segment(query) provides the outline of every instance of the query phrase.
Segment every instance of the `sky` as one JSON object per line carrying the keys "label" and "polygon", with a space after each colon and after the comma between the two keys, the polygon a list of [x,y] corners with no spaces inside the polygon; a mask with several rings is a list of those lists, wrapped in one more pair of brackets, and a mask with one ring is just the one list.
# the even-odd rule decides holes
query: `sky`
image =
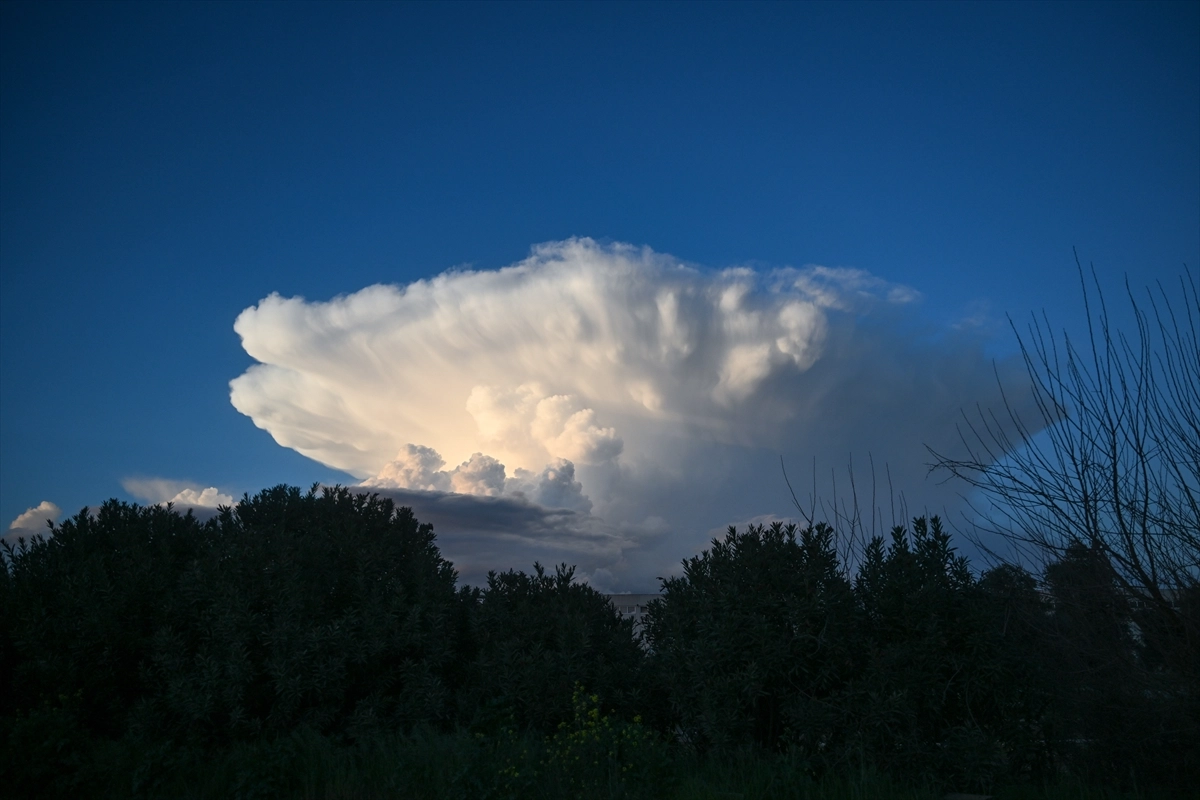
{"label": "sky", "polygon": [[1078,337],[1086,325],[1074,252],[1112,298],[1200,266],[1200,3],[702,4],[0,3],[0,526],[13,537],[111,499],[209,509],[278,483],[363,485],[413,507],[467,581],[496,570],[567,561],[598,589],[648,591],[730,524],[798,515],[779,466],[782,457],[799,498],[853,498],[848,478],[881,527],[908,512],[961,513],[964,489],[927,476],[928,447],[952,452],[961,411],[999,406],[998,376],[1018,408],[1028,397],[1010,318],[1022,329],[1034,313]]}

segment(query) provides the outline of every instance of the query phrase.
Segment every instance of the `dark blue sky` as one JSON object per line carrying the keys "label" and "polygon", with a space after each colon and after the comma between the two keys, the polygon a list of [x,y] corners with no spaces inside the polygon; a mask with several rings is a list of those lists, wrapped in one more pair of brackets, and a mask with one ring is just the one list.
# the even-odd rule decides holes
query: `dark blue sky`
{"label": "dark blue sky", "polygon": [[345,481],[345,476],[279,446],[230,405],[228,383],[252,363],[231,327],[239,312],[273,292],[321,301],[377,283],[407,283],[459,265],[492,270],[523,259],[533,244],[576,236],[643,245],[708,268],[822,265],[857,268],[923,293],[917,312],[934,327],[982,314],[995,329],[989,352],[1012,351],[1003,316],[1045,309],[1057,324],[1079,326],[1073,246],[1113,289],[1127,272],[1135,284],[1176,277],[1183,263],[1200,265],[1200,3],[1110,4],[378,4],[271,3],[65,4],[5,2],[0,15],[0,523],[47,499],[69,511],[118,495],[130,475],[187,480],[238,494],[280,482]]}

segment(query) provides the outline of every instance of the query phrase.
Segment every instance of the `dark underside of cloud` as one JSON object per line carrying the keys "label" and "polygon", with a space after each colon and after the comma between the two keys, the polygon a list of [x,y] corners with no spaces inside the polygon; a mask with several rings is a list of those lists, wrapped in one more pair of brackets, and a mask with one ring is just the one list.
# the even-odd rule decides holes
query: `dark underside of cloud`
{"label": "dark underside of cloud", "polygon": [[623,550],[634,545],[633,541],[599,519],[567,509],[547,508],[522,498],[477,496],[458,493],[371,487],[369,491],[391,499],[399,506],[411,508],[420,522],[433,524],[439,547],[445,557],[453,562],[463,581],[477,585],[484,583],[488,571],[512,568],[529,570],[535,560],[547,565],[564,562],[592,569],[618,561]]}

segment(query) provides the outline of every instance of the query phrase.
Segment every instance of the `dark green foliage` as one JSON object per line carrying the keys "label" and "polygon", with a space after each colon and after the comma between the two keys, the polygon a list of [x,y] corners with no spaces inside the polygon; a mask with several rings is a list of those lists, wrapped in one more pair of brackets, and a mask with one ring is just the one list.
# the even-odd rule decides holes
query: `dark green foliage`
{"label": "dark green foliage", "polygon": [[0,696],[0,784],[18,796],[77,796],[83,780],[84,755],[93,737],[118,736],[127,729],[130,708],[147,693],[146,667],[155,632],[164,624],[164,612],[182,573],[203,553],[214,526],[160,507],[142,508],[110,500],[92,517],[86,510],[56,528],[51,536],[4,546],[0,604],[0,656],[5,679]]}
{"label": "dark green foliage", "polygon": [[223,512],[213,525],[213,546],[183,574],[166,610],[167,623],[156,631],[146,671],[154,687],[140,709],[139,721],[147,730],[176,737],[199,736],[218,739],[288,731],[302,724],[319,730],[355,732],[375,726],[402,726],[448,720],[451,696],[445,675],[457,656],[453,631],[456,617],[455,572],[437,551],[431,526],[419,524],[408,508],[395,509],[391,501],[338,488],[305,492],[278,486]]}
{"label": "dark green foliage", "polygon": [[1173,591],[1167,599],[1169,610],[1158,604],[1136,604],[1132,610],[1133,621],[1140,635],[1139,666],[1143,674],[1151,677],[1142,698],[1130,698],[1136,704],[1147,696],[1155,699],[1153,730],[1160,741],[1142,743],[1142,751],[1153,757],[1142,779],[1167,785],[1200,786],[1200,584]]}
{"label": "dark green foliage", "polygon": [[1045,658],[1045,622],[1048,606],[1038,589],[1037,580],[1023,568],[1012,565],[1000,565],[984,573],[978,583],[982,608],[974,623],[988,635],[991,647],[981,669],[993,690],[987,697],[976,697],[973,710],[977,718],[986,720],[989,728],[1004,743],[1008,778],[1042,783],[1058,777],[1057,749],[1053,743],[1058,729],[1054,705],[1053,684],[1056,666]]}
{"label": "dark green foliage", "polygon": [[13,677],[4,712],[31,725],[38,714],[73,715],[89,734],[114,737],[127,733],[218,742],[306,725],[325,731],[355,732],[374,726],[450,721],[454,675],[466,644],[452,633],[466,629],[452,566],[438,554],[432,529],[389,501],[336,488],[319,493],[278,486],[244,501],[205,524],[167,509],[108,502],[93,519],[84,512],[56,529],[52,537],[10,550],[4,584],[4,670]]}
{"label": "dark green foliage", "polygon": [[[1115,753],[1107,752],[1113,743],[1113,733],[1125,726],[1122,711],[1130,707],[1126,693],[1138,689],[1126,684],[1136,657],[1128,603],[1116,587],[1106,557],[1100,552],[1079,545],[1071,547],[1060,561],[1048,565],[1045,571],[1045,582],[1050,594],[1051,608],[1045,624],[1045,654],[1056,665],[1058,710],[1062,721],[1058,734],[1062,747],[1076,761],[1092,761],[1094,767],[1112,763]],[[1118,757],[1116,764],[1126,760]]]}
{"label": "dark green foliage", "polygon": [[621,720],[601,712],[601,697],[595,694],[588,695],[578,685],[572,697],[573,716],[559,724],[553,734],[541,737],[507,728],[492,737],[477,736],[488,743],[489,754],[498,762],[491,781],[492,795],[520,800],[527,798],[621,798],[625,800],[661,798],[678,780],[669,745],[636,717],[631,720]]}
{"label": "dark green foliage", "polygon": [[[993,601],[976,583],[964,559],[956,556],[938,517],[914,519],[911,536],[902,528],[895,528],[887,548],[878,537],[869,543],[855,589],[862,620],[863,670],[846,705],[855,710],[860,744],[872,763],[890,774],[928,781],[943,780],[961,787],[987,787],[1011,768],[1010,759],[1029,760],[1027,726],[1039,726],[1037,700],[1029,694],[1018,663],[1011,658],[1001,611],[1003,600]],[[996,576],[988,582],[997,585],[1017,576]]]}
{"label": "dark green foliage", "polygon": [[[789,749],[817,770],[848,770],[866,764],[919,783],[943,782],[963,788],[989,785],[1006,774],[1030,772],[1039,755],[1042,697],[1027,677],[1028,670],[1012,655],[1004,620],[1006,596],[994,597],[976,583],[964,559],[956,556],[938,518],[914,520],[912,533],[897,527],[888,546],[878,537],[869,544],[853,588],[837,562],[831,529],[821,524],[801,531],[794,526],[754,526],[741,533],[734,529],[702,555],[684,562],[684,576],[664,581],[664,598],[651,607],[648,630],[658,672],[668,677],[673,709],[685,739],[697,745],[724,750],[753,745]],[[998,586],[1014,576],[997,575],[988,584]]]}
{"label": "dark green foliage", "polygon": [[[1041,582],[1017,566],[1001,566],[974,578],[936,517],[869,542],[853,580],[836,556],[833,528],[775,524],[730,531],[663,585],[664,597],[651,605],[644,643],[601,594],[573,580],[573,567],[492,574],[485,589],[457,588],[454,570],[438,553],[432,529],[389,501],[339,488],[315,492],[277,486],[204,523],[167,509],[107,502],[93,518],[84,512],[35,541],[5,548],[0,580],[0,787],[13,796],[279,796],[344,796],[345,784],[367,794],[442,797],[664,796],[672,786],[748,790],[752,796],[804,796],[833,786],[910,787],[992,791],[1005,784],[1049,784],[1068,774],[1111,785],[1191,787],[1200,755],[1197,645],[1189,639],[1200,603],[1194,591],[1164,596],[1170,608],[1129,600],[1102,551],[1077,545],[1047,567]],[[704,763],[718,782],[688,782]]]}
{"label": "dark green foliage", "polygon": [[505,723],[550,733],[573,716],[572,700],[577,684],[600,695],[609,708],[629,718],[636,712],[644,654],[634,639],[631,620],[623,620],[605,597],[590,587],[573,581],[574,569],[561,564],[552,576],[536,563],[533,575],[515,571],[491,574],[473,618],[473,640],[477,653],[468,699],[476,724],[488,730]]}
{"label": "dark green foliage", "polygon": [[[804,759],[747,749],[718,758],[655,741],[650,747],[584,769],[560,768],[552,763],[558,754],[583,755],[610,736],[589,737],[581,747],[565,742],[568,736],[538,737],[531,734],[484,737],[461,731],[442,733],[419,729],[411,734],[378,733],[349,744],[302,727],[285,736],[257,738],[214,751],[185,746],[164,747],[129,741],[95,745],[68,789],[56,793],[52,779],[39,785],[40,792],[22,793],[4,783],[5,796],[138,799],[243,800],[286,797],[338,800],[349,798],[420,798],[426,800],[632,800],[636,798],[680,800],[942,800],[946,792],[927,787],[905,785],[869,767],[849,774],[814,777]],[[1157,800],[1171,795],[1147,791],[1125,792],[1066,779],[1046,787],[1015,787],[994,792],[995,800]],[[646,732],[624,723],[612,727],[616,737],[632,729],[640,739]]]}
{"label": "dark green foliage", "polygon": [[[146,666],[154,637],[165,623],[181,577],[204,553],[216,527],[159,507],[140,507],[109,500],[93,518],[85,511],[59,526],[49,538],[42,537],[6,552],[7,569],[3,592],[4,674],[12,676],[3,693],[4,714],[52,707],[74,715],[89,732],[110,736],[124,731],[128,709],[146,693]],[[60,699],[72,698],[67,712]]]}
{"label": "dark green foliage", "polygon": [[77,693],[73,696],[64,695],[52,701],[46,700],[38,707],[0,718],[0,783],[6,792],[16,797],[76,797],[85,783],[84,776],[92,741],[82,724]]}
{"label": "dark green foliage", "polygon": [[664,598],[650,605],[646,634],[654,655],[655,671],[666,680],[673,710],[686,738],[699,746],[724,749],[753,744],[774,748],[782,746],[789,719],[792,735],[818,746],[831,734],[837,715],[830,710],[829,697],[842,690],[853,669],[850,630],[854,622],[851,586],[839,572],[831,528],[822,524],[799,531],[795,525],[752,526],[742,533],[731,527],[723,541],[714,540],[710,550],[684,562],[684,576],[663,580]]}
{"label": "dark green foliage", "polygon": [[1045,583],[1050,595],[1050,609],[1043,622],[1043,656],[1053,664],[1055,710],[1060,720],[1056,744],[1075,771],[1115,784],[1158,783],[1182,784],[1200,779],[1200,693],[1186,625],[1176,625],[1181,616],[1192,612],[1189,592],[1181,593],[1178,610],[1170,615],[1131,599],[1121,588],[1105,551],[1078,543],[1069,546],[1060,560],[1045,567]]}

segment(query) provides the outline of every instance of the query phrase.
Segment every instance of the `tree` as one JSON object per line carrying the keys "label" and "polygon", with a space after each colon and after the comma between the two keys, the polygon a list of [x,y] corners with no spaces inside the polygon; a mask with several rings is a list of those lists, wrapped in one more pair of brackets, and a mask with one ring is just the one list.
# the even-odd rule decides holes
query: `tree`
{"label": "tree", "polygon": [[1071,673],[1056,690],[1065,738],[1080,744],[1074,758],[1087,771],[1107,770],[1109,779],[1139,779],[1184,784],[1197,776],[1179,765],[1200,763],[1200,510],[1200,294],[1195,277],[1185,268],[1175,289],[1160,285],[1140,296],[1124,285],[1136,333],[1127,334],[1114,324],[1093,267],[1090,284],[1077,258],[1089,332],[1082,348],[1065,333],[1055,336],[1044,313],[1030,324],[1025,336],[1013,325],[1031,383],[1039,418],[1031,425],[1006,404],[1002,412],[982,411],[959,428],[968,456],[954,459],[934,452],[935,467],[963,480],[985,498],[973,540],[994,557],[996,537],[1014,547],[1016,559],[1040,564],[1053,609],[1046,622],[1047,645],[1060,671]]}
{"label": "tree", "polygon": [[644,654],[634,638],[632,621],[621,618],[609,601],[592,587],[574,581],[574,567],[559,565],[551,576],[536,562],[533,575],[518,571],[488,574],[488,583],[472,616],[473,643],[477,649],[465,709],[478,727],[510,724],[547,733],[572,720],[577,685],[599,696],[606,709],[631,718],[636,711]]}
{"label": "tree", "polygon": [[835,552],[835,530],[822,522],[804,529],[780,523],[731,530],[702,554],[684,562],[684,575],[663,580],[664,596],[650,605],[647,629],[655,670],[664,677],[678,729],[695,747],[727,750],[750,746],[789,750],[817,770],[849,771],[867,765],[916,782],[947,781],[956,786],[986,788],[1003,774],[1028,774],[1040,748],[1036,738],[1044,692],[1031,690],[1025,658],[1031,649],[1005,619],[1017,605],[1037,605],[1015,570],[977,583],[937,517],[913,519],[911,530],[897,525],[887,545],[880,536],[870,538],[856,579],[852,584]]}
{"label": "tree", "polygon": [[886,548],[882,537],[873,537],[867,545],[854,588],[861,620],[856,632],[862,641],[861,668],[845,701],[847,722],[853,733],[849,745],[870,758],[872,764],[889,773],[922,782],[946,781],[957,787],[989,788],[1002,775],[1026,772],[1034,755],[1025,727],[1038,724],[1038,698],[1031,695],[1026,665],[1021,663],[1017,637],[1005,626],[1003,608],[1013,600],[1028,602],[1019,587],[1019,575],[987,575],[982,583],[975,580],[964,557],[956,555],[939,517],[913,519],[911,531],[897,525]]}
{"label": "tree", "polygon": [[[936,466],[981,492],[991,506],[981,514],[980,533],[1000,535],[1023,555],[1043,565],[1060,561],[1081,545],[1111,565],[1113,579],[1130,600],[1163,618],[1154,628],[1171,633],[1172,643],[1158,642],[1175,668],[1200,673],[1200,633],[1194,617],[1181,611],[1180,597],[1200,587],[1200,296],[1194,276],[1186,268],[1173,298],[1162,284],[1140,301],[1126,281],[1126,292],[1137,330],[1132,339],[1114,326],[1093,268],[1094,299],[1077,258],[1088,323],[1088,338],[1082,350],[1064,331],[1060,344],[1045,316],[1034,319],[1024,337],[1013,323],[1039,413],[1038,425],[1021,419],[1007,402],[1003,412],[983,411],[959,430],[969,455],[955,459],[933,452]],[[1016,439],[1004,432],[1015,428]]]}
{"label": "tree", "polygon": [[325,732],[352,733],[374,726],[450,722],[454,690],[466,646],[455,572],[435,546],[433,530],[387,500],[337,487],[318,492],[282,486],[264,491],[204,523],[168,508],[106,502],[94,517],[85,512],[55,528],[51,537],[6,550],[0,653],[4,674],[13,677],[0,706],[0,722],[53,712],[90,736],[117,738],[129,733],[172,739],[198,739],[216,743],[263,733],[285,733],[303,724]]}
{"label": "tree", "polygon": [[833,529],[822,523],[800,530],[793,523],[749,526],[743,533],[731,527],[723,540],[713,540],[711,549],[683,562],[684,576],[663,580],[663,598],[652,603],[647,616],[647,637],[658,673],[667,681],[672,708],[687,739],[700,747],[732,748],[755,744],[771,749],[783,746],[788,731],[800,729],[815,749],[837,725],[830,699],[843,686],[854,668],[847,645],[854,620],[852,590],[837,561]]}
{"label": "tree", "polygon": [[436,547],[432,525],[418,523],[410,508],[396,508],[391,500],[338,487],[307,491],[278,485],[223,511],[214,522],[212,546],[180,576],[144,666],[152,690],[141,707],[141,724],[164,735],[216,741],[286,732],[303,725],[328,733],[356,733],[376,727],[409,727],[415,724],[450,722],[454,689],[448,680],[461,656],[454,571]]}
{"label": "tree", "polygon": [[16,545],[0,544],[0,710],[0,784],[13,797],[78,797],[90,789],[83,771],[92,737],[119,737],[127,728],[130,709],[147,695],[149,682],[143,670],[156,632],[163,624],[179,577],[207,546],[215,526],[158,506],[144,508],[113,500],[105,503],[93,516],[86,509],[44,535]]}
{"label": "tree", "polygon": [[78,699],[73,705],[81,725],[95,734],[116,735],[123,731],[130,707],[147,692],[146,677],[142,671],[156,630],[162,626],[180,575],[205,551],[216,526],[159,506],[141,507],[110,499],[93,516],[85,510],[54,528],[50,537],[36,536],[32,542],[6,548],[3,605],[4,673],[9,677],[0,706],[0,714],[28,711],[63,697]]}

